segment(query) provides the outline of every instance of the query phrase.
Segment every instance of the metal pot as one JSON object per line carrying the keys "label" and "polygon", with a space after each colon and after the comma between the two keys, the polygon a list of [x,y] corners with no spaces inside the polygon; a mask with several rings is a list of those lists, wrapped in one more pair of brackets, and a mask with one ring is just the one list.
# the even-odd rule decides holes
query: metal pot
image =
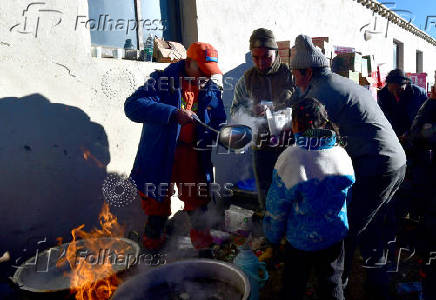
{"label": "metal pot", "polygon": [[197,115],[193,114],[193,118],[197,123],[214,132],[218,134],[218,142],[225,147],[232,150],[239,150],[247,146],[252,140],[252,129],[248,126],[240,124],[225,125],[221,127],[219,131],[213,128],[199,119]]}
{"label": "metal pot", "polygon": [[122,284],[114,294],[111,300],[130,300],[159,299],[163,300],[170,299],[187,299],[194,300],[198,299],[207,300],[247,300],[250,294],[250,285],[248,279],[241,269],[233,265],[216,260],[204,259],[189,259],[168,264],[149,270],[134,277]]}
{"label": "metal pot", "polygon": [[221,145],[232,150],[239,150],[247,146],[252,140],[252,129],[246,125],[236,124],[231,125],[227,125],[222,127],[220,131],[218,140]]}

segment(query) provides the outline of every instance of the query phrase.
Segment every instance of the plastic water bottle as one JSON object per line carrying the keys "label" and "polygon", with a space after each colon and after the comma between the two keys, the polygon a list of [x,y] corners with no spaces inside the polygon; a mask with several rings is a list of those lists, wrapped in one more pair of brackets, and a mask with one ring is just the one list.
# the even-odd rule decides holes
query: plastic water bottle
{"label": "plastic water bottle", "polygon": [[154,46],[153,37],[150,33],[149,36],[147,38],[145,43],[144,44],[144,61],[148,62],[152,62],[153,56],[153,50]]}
{"label": "plastic water bottle", "polygon": [[[240,247],[238,255],[235,258],[233,263],[237,266],[242,269],[247,276],[249,280],[251,289],[250,294],[249,300],[259,300],[259,292],[260,288],[264,286],[269,277],[267,272],[265,263],[259,261],[257,257],[246,243],[245,245]],[[262,279],[259,275],[259,270],[263,270],[264,275]]]}

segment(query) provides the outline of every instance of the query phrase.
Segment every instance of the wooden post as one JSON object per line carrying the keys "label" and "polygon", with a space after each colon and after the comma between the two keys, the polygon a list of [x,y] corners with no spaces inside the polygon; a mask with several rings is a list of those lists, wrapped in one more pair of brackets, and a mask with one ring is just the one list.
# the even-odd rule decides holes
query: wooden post
{"label": "wooden post", "polygon": [[139,22],[142,18],[141,0],[134,0],[135,2],[135,9],[137,25],[137,38],[138,46],[137,44],[139,51],[145,50],[144,49],[143,30],[142,26],[140,26],[140,22]]}

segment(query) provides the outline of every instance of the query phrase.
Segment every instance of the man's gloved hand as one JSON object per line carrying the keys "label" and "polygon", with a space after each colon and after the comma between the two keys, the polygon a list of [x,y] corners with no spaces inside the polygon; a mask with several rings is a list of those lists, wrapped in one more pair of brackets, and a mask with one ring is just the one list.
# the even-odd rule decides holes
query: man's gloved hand
{"label": "man's gloved hand", "polygon": [[258,260],[261,262],[268,261],[272,259],[273,255],[273,248],[271,247],[267,248],[263,253],[263,254],[258,257]]}
{"label": "man's gloved hand", "polygon": [[261,117],[265,115],[265,113],[267,106],[259,103],[253,106],[253,115],[257,117]]}
{"label": "man's gloved hand", "polygon": [[259,261],[264,262],[269,262],[273,265],[277,264],[277,263],[281,262],[282,258],[282,252],[280,248],[280,244],[270,244],[268,247],[261,256],[258,257]]}

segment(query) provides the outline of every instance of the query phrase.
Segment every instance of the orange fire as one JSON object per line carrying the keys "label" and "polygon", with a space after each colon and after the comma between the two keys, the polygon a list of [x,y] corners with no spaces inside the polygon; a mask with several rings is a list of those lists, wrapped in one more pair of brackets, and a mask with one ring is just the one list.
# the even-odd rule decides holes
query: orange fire
{"label": "orange fire", "polygon": [[100,253],[102,249],[112,249],[116,256],[123,255],[126,249],[120,249],[116,238],[122,237],[124,233],[123,227],[117,221],[117,217],[110,213],[108,204],[104,203],[102,210],[99,215],[101,229],[95,228],[89,232],[83,231],[84,223],[71,231],[73,240],[67,248],[65,256],[57,262],[58,268],[68,261],[71,271],[63,275],[70,278],[70,282],[71,292],[75,294],[75,300],[104,300],[110,298],[121,282],[114,270],[110,261],[104,259],[100,263],[100,257],[97,263],[95,261],[91,262],[84,257],[78,257],[79,251],[96,254]]}
{"label": "orange fire", "polygon": [[96,165],[100,168],[104,168],[106,166],[92,154],[90,150],[83,148],[85,147],[80,147],[83,153],[83,157],[85,161],[86,160],[90,159],[94,161]]}

